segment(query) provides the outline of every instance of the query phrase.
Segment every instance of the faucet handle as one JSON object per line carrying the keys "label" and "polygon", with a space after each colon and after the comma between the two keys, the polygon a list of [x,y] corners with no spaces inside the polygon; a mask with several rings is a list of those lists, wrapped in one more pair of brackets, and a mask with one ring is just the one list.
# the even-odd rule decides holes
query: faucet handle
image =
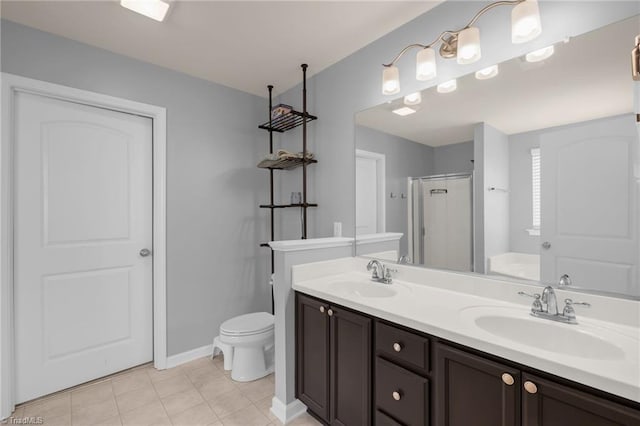
{"label": "faucet handle", "polygon": [[591,307],[591,304],[586,302],[574,302],[572,299],[568,298],[564,300],[566,301],[565,302],[566,306],[578,305],[583,306],[588,308]]}
{"label": "faucet handle", "polygon": [[541,295],[537,293],[531,294],[526,293],[522,291],[518,292],[519,295],[534,298],[534,300],[531,307],[531,311],[534,312],[541,312],[543,311],[543,307],[540,298],[541,300]]}
{"label": "faucet handle", "polygon": [[386,269],[385,267],[384,278],[384,282],[389,284],[392,283],[392,278],[393,280],[392,273],[398,272],[397,271],[397,269],[392,269],[388,267]]}

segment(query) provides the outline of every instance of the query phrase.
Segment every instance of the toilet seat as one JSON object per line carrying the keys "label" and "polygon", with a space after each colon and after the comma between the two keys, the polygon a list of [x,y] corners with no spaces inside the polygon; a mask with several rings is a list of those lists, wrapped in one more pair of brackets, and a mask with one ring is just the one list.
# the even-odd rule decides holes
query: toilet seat
{"label": "toilet seat", "polygon": [[220,334],[227,336],[251,336],[264,333],[273,330],[274,326],[274,315],[264,312],[258,312],[238,316],[225,321],[220,327]]}

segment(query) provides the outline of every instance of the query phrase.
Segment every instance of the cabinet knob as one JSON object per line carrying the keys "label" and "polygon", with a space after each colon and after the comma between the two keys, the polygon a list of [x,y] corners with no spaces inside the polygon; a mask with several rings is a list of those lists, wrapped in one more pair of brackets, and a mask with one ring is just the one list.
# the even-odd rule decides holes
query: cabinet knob
{"label": "cabinet knob", "polygon": [[509,386],[513,385],[515,381],[512,375],[508,373],[503,373],[501,377],[502,377],[502,381],[507,385]]}
{"label": "cabinet knob", "polygon": [[334,313],[332,309],[328,309],[327,312],[328,316],[333,316]]}
{"label": "cabinet knob", "polygon": [[401,393],[398,391],[394,391],[392,394],[393,399],[397,401],[399,401],[401,398]]}
{"label": "cabinet knob", "polygon": [[393,348],[395,352],[400,352],[402,350],[403,346],[399,343],[397,343],[397,342],[393,344]]}
{"label": "cabinet knob", "polygon": [[524,387],[527,392],[531,394],[536,394],[537,392],[537,387],[534,383],[530,381],[526,381],[524,384]]}
{"label": "cabinet knob", "polygon": [[323,313],[325,312],[325,308],[324,306],[320,306],[319,309],[320,312]]}

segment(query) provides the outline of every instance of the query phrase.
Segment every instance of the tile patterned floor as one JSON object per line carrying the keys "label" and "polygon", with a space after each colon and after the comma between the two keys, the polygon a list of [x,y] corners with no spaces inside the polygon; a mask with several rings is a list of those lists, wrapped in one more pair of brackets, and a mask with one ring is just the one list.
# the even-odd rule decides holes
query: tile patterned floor
{"label": "tile patterned floor", "polygon": [[[271,400],[274,393],[274,375],[252,382],[242,383],[231,381],[229,372],[224,371],[221,356],[215,359],[202,358],[172,369],[159,371],[150,366],[144,366],[112,376],[95,382],[20,405],[6,423],[17,424],[24,418],[41,418],[44,425],[59,426],[95,426],[99,425],[120,426],[175,425],[182,426],[212,425],[229,426],[273,426],[282,424],[270,413]],[[295,426],[315,426],[321,424],[306,414],[288,424]]]}

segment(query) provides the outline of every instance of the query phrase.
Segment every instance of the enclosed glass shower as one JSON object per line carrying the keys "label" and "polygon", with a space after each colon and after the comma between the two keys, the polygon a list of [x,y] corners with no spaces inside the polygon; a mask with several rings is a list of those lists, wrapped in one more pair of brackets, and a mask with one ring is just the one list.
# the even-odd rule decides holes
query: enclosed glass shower
{"label": "enclosed glass shower", "polygon": [[473,271],[473,183],[471,174],[447,174],[422,177],[409,178],[410,193],[408,222],[409,250],[413,263],[435,268],[462,271]]}

